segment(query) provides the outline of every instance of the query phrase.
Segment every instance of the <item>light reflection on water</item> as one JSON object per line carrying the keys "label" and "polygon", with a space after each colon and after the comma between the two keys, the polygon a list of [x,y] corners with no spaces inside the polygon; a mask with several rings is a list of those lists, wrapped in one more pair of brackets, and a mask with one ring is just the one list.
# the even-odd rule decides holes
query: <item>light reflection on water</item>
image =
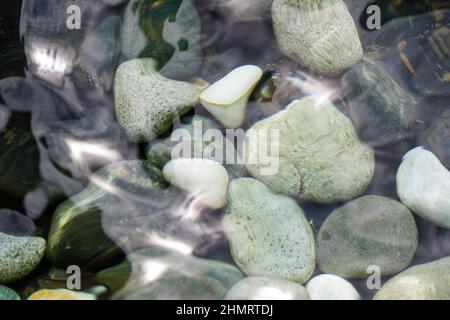
{"label": "light reflection on water", "polygon": [[[38,143],[41,162],[39,175],[55,184],[65,198],[79,192],[89,182],[110,193],[144,205],[156,206],[159,199],[145,198],[104,182],[92,173],[99,167],[118,161],[138,158],[140,147],[127,142],[123,131],[112,119],[113,112],[112,93],[108,87],[96,84],[95,76],[76,71],[80,48],[84,38],[93,31],[100,17],[122,13],[124,6],[113,8],[102,5],[100,0],[85,6],[82,1],[70,1],[71,4],[79,2],[86,22],[80,31],[69,31],[65,28],[64,7],[68,1],[54,0],[24,0],[21,21],[21,35],[28,60],[27,84],[36,95],[10,96],[11,100],[19,99],[23,105],[30,105],[28,112],[33,115],[33,132]],[[253,64],[276,71],[279,85],[277,99],[265,105],[251,101],[247,124],[279,110],[290,99],[311,94],[319,94],[326,98],[334,100],[345,113],[346,105],[342,99],[339,79],[321,77],[290,62],[281,53],[274,39],[270,18],[270,10],[256,6],[256,1],[227,0],[195,0],[195,4],[202,22],[202,32],[200,42],[204,54],[202,67],[198,75],[208,81],[214,81],[238,66],[244,64]],[[205,257],[216,258],[233,264],[228,246],[220,227],[220,213],[210,211],[199,204],[201,200],[195,197],[160,208],[191,234],[188,238],[165,236],[147,231],[139,244],[153,245],[175,250],[187,255],[193,253]],[[367,53],[377,57],[396,80],[413,95],[422,108],[418,120],[426,126],[448,106],[447,98],[424,96],[411,80],[398,57],[395,43],[404,35],[422,34],[429,28],[430,14],[425,13],[412,20],[408,17],[400,17],[387,22],[381,31],[370,32],[357,23],[360,34]],[[414,263],[430,261],[450,254],[449,233],[417,217],[421,240]],[[379,141],[377,172],[373,182],[367,193],[395,197],[395,174],[401,155],[385,147],[386,141]],[[316,232],[328,214],[340,204],[327,206],[308,203],[301,203]],[[157,261],[149,261],[146,265],[145,282],[151,282],[163,274],[167,267]],[[348,0],[349,9],[356,21],[360,21],[365,5],[371,1]],[[65,145],[69,154],[54,153],[44,138],[56,134],[57,146]],[[365,281],[352,281],[366,298],[374,294],[365,287]],[[92,115],[88,110],[104,109],[109,111],[90,122]],[[120,233],[134,233],[136,226],[132,223],[122,228]],[[448,24],[448,11],[438,23]],[[39,192],[39,196],[52,198],[48,194]],[[448,56],[442,67],[449,67]],[[84,133],[89,128],[89,136],[79,131],[80,125]],[[135,250],[131,244],[123,250]],[[119,56],[117,64],[124,60],[124,56]],[[61,128],[51,127],[58,122]],[[269,111],[260,115],[260,109]],[[421,71],[428,65],[421,65]],[[289,84],[292,88],[284,91]],[[61,130],[67,125],[68,131]],[[90,140],[91,135],[97,139]]]}

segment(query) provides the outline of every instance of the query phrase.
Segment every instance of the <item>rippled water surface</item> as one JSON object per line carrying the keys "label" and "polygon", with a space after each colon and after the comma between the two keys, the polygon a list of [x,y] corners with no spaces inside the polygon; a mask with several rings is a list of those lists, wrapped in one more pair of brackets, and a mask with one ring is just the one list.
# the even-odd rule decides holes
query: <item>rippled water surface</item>
{"label": "rippled water surface", "polygon": [[[23,0],[21,12],[12,2],[1,0],[0,9],[0,169],[0,231],[47,236],[55,210],[64,200],[84,201],[93,214],[85,229],[66,231],[71,233],[88,232],[80,247],[89,251],[89,238],[105,249],[83,274],[83,286],[95,286],[95,273],[122,260],[125,255],[147,246],[160,246],[180,250],[198,257],[209,258],[234,264],[220,221],[222,210],[213,211],[198,204],[195,200],[163,182],[163,189],[151,189],[143,180],[149,173],[139,166],[122,169],[115,181],[93,173],[99,169],[128,160],[145,159],[148,144],[132,142],[115,119],[113,90],[114,76],[117,66],[129,59],[133,49],[131,45],[123,47],[123,21],[127,4],[108,6],[99,0]],[[269,6],[259,8],[246,1],[230,0],[193,0],[182,16],[176,14],[180,1],[162,1],[168,5],[153,13],[152,31],[164,38],[157,44],[161,51],[156,58],[163,67],[160,72],[167,77],[190,81],[197,77],[212,83],[238,66],[249,64],[260,66],[265,72],[266,83],[261,83],[257,90],[270,85],[274,93],[267,99],[260,99],[255,92],[250,101],[243,129],[248,129],[253,123],[278,111],[294,99],[313,94],[325,94],[345,113],[349,112],[347,102],[343,97],[339,78],[320,76],[289,60],[279,49],[273,31]],[[395,176],[402,157],[407,150],[417,145],[427,145],[427,133],[432,123],[450,108],[450,1],[390,1],[346,0],[347,5],[356,23],[366,57],[378,62],[412,98],[418,109],[414,137],[407,146],[378,138],[369,142],[375,149],[377,163],[374,178],[365,194],[375,194],[397,199]],[[420,241],[413,264],[428,262],[450,255],[450,232],[415,215]],[[25,296],[40,288],[60,287],[63,282],[51,264],[51,259],[43,261],[36,271],[13,286]],[[301,205],[316,234],[329,213],[343,203],[324,205],[301,201]],[[382,29],[373,31],[367,30],[365,8],[375,2],[383,8]],[[66,8],[72,4],[80,5],[82,15],[82,29],[69,31],[66,26]],[[371,298],[375,292],[367,288],[365,280],[351,280],[364,298]],[[431,43],[432,38],[441,47],[442,57],[436,56]],[[211,117],[200,105],[187,116],[195,114]],[[55,263],[62,267],[71,263],[69,255]],[[176,23],[187,17],[191,29]]]}

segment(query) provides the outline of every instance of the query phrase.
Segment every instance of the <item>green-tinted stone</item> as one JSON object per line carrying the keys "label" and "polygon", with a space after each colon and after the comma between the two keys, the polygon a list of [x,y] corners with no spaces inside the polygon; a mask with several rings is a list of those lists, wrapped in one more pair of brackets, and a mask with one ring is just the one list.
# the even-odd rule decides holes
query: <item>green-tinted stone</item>
{"label": "green-tinted stone", "polygon": [[92,33],[88,34],[81,45],[79,55],[75,69],[76,75],[80,79],[77,82],[78,86],[83,89],[89,86],[97,87],[101,87],[106,90],[110,90],[112,86],[115,71],[120,52],[120,39],[121,17],[113,15],[103,19]]}
{"label": "green-tinted stone", "polygon": [[2,233],[0,233],[0,283],[9,283],[20,279],[26,276],[34,270],[39,264],[45,253],[45,239],[37,237],[21,237],[13,236]]}
{"label": "green-tinted stone", "polygon": [[[371,181],[374,171],[375,163],[373,149],[361,142],[350,120],[334,106],[332,102],[319,96],[308,96],[300,100],[295,100],[284,109],[269,117],[256,123],[247,131],[244,146],[244,154],[246,167],[252,175],[276,191],[307,200],[322,203],[329,203],[353,198],[363,193]],[[272,165],[268,165],[269,159]]]}
{"label": "green-tinted stone", "polygon": [[109,210],[120,216],[126,212],[127,202],[126,196],[137,195],[137,192],[145,188],[152,189],[166,186],[159,169],[155,168],[145,161],[128,161],[112,164],[102,169],[93,176],[90,185],[80,193],[72,197],[58,207],[53,218],[51,229],[49,234],[47,255],[54,265],[61,267],[75,264],[84,267],[99,267],[113,263],[115,259],[121,256],[121,250],[108,237],[105,233],[102,226],[102,213]]}
{"label": "green-tinted stone", "polygon": [[247,275],[271,277],[291,280],[301,283],[305,283],[315,270],[315,246],[313,232],[302,210],[294,200],[284,195],[275,193],[262,183],[257,180],[249,178],[241,178],[232,181],[229,186],[228,197],[229,204],[222,221],[223,228],[230,242],[232,255],[236,263]]}
{"label": "green-tinted stone", "polygon": [[[222,127],[213,120],[201,116],[195,115],[187,119],[173,130],[182,134],[183,141],[179,141],[179,137],[173,134],[161,141],[157,141],[148,146],[147,151],[147,159],[158,167],[163,168],[166,163],[172,159],[172,152],[177,150],[176,148],[182,145],[187,146],[180,153],[176,152],[176,157],[195,158],[205,158],[217,161],[217,155],[221,157],[223,161],[218,162],[222,163],[232,178],[245,176],[245,168],[243,164],[236,164],[237,160],[232,164],[227,164],[227,154],[234,152],[238,155],[232,142],[221,134],[221,139],[215,139],[206,138],[205,134],[209,134],[208,129],[213,129],[216,134]],[[189,150],[188,154],[183,153],[184,150]],[[205,150],[214,151],[206,154]],[[195,155],[197,150],[199,156]],[[213,158],[208,156],[213,154]]]}
{"label": "green-tinted stone", "polygon": [[431,126],[426,133],[423,143],[427,147],[437,156],[444,166],[450,169],[450,111],[447,111],[434,121]]}
{"label": "green-tinted stone", "polygon": [[41,180],[39,172],[39,153],[37,145],[31,130],[31,118],[29,114],[25,113],[17,113],[13,112],[10,116],[5,127],[0,129],[0,190],[3,194],[21,198],[28,192],[32,190],[38,185]]}
{"label": "green-tinted stone", "polygon": [[436,261],[411,267],[397,275],[384,284],[374,297],[375,300],[450,300],[450,256]]}
{"label": "green-tinted stone", "polygon": [[272,16],[274,31],[279,47],[287,56],[311,70],[328,75],[339,75],[363,58],[363,51],[356,27],[344,1],[340,0],[274,0],[272,7]]}
{"label": "green-tinted stone", "polygon": [[164,77],[156,71],[156,65],[154,60],[149,58],[129,60],[121,64],[117,70],[115,81],[115,108],[118,121],[125,129],[130,139],[137,142],[142,142],[151,140],[164,133],[169,130],[172,125],[174,120],[188,112],[198,102],[199,89],[193,84],[185,82],[172,80]]}
{"label": "green-tinted stone", "polygon": [[382,67],[374,63],[368,62],[362,62],[351,69],[343,77],[342,83],[344,95],[348,102],[350,110],[350,116],[354,123],[362,139],[379,146],[395,143],[414,137],[414,130],[416,122],[416,107],[411,98],[392,78]]}
{"label": "green-tinted stone", "polygon": [[132,268],[130,261],[126,258],[123,262],[113,267],[103,270],[95,275],[95,279],[97,283],[104,285],[113,293],[117,292],[124,287],[128,280],[131,274]]}
{"label": "green-tinted stone", "polygon": [[20,296],[13,290],[7,287],[0,285],[0,300],[21,300]]}
{"label": "green-tinted stone", "polygon": [[125,288],[118,293],[115,297],[119,299],[142,300],[216,300],[223,299],[231,287],[243,277],[242,273],[235,267],[222,262],[197,258],[191,255],[159,248],[148,248],[132,253],[128,257],[132,264],[133,270],[132,274]]}
{"label": "green-tinted stone", "polygon": [[369,276],[368,266],[379,266],[382,275],[391,275],[409,267],[418,245],[418,233],[414,218],[408,208],[396,201],[388,198],[377,196],[364,196],[348,203],[332,212],[327,218],[321,227],[317,237],[317,259],[319,268],[324,272],[334,274],[346,278],[364,278]]}
{"label": "green-tinted stone", "polygon": [[158,67],[165,76],[172,78],[181,78],[194,75],[201,63],[200,32],[201,26],[200,19],[191,0],[163,0],[159,1],[147,0],[131,0],[125,12],[122,33],[122,51],[127,58],[137,58],[143,57],[155,59],[158,63]]}

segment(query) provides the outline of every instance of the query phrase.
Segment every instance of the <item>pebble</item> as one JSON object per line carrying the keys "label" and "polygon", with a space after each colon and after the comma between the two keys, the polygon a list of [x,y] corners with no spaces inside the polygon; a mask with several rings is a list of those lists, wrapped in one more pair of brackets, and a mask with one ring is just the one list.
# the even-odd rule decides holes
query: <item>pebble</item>
{"label": "pebble", "polygon": [[0,285],[0,301],[3,300],[21,300],[20,296],[13,290],[5,286]]}
{"label": "pebble", "polygon": [[[363,193],[367,188],[374,174],[375,162],[373,149],[361,142],[350,120],[329,101],[318,96],[309,96],[299,100],[295,100],[283,110],[267,118],[256,123],[247,131],[244,143],[244,156],[246,167],[252,175],[276,191],[307,200],[320,203],[330,203],[338,201],[351,199]],[[272,161],[280,165],[274,173],[266,174],[262,171],[267,165],[261,155],[271,156]],[[274,133],[280,134],[278,139]]]}
{"label": "pebble", "polygon": [[164,133],[172,126],[173,120],[188,112],[198,102],[199,90],[195,85],[186,82],[171,80],[159,74],[156,70],[156,61],[148,58],[130,60],[121,64],[117,70],[115,81],[115,101],[116,115],[119,122],[125,129],[130,139],[136,142],[143,142],[151,140]]}
{"label": "pebble", "polygon": [[382,286],[382,288],[374,295],[374,300],[450,300],[450,256],[439,260],[411,267],[392,278]]}
{"label": "pebble", "polygon": [[418,232],[414,218],[408,208],[396,201],[385,197],[377,196],[363,196],[344,205],[331,213],[320,228],[317,238],[317,257],[318,265],[321,271],[347,278],[365,278],[369,276],[368,270],[369,266],[377,266],[382,276],[393,275],[409,266],[415,254],[418,244]]}
{"label": "pebble", "polygon": [[230,242],[232,255],[237,265],[249,276],[262,276],[278,278],[295,281],[301,284],[305,283],[312,274],[315,268],[315,248],[313,232],[302,210],[294,200],[284,195],[275,193],[262,183],[252,178],[241,178],[232,181],[229,186],[228,197],[228,206],[222,220],[223,229]]}
{"label": "pebble", "polygon": [[321,274],[309,280],[306,286],[307,291],[312,300],[359,300],[361,299],[360,295],[350,282],[340,277],[334,275],[328,274]]}
{"label": "pebble", "polygon": [[267,277],[247,277],[235,284],[230,290],[224,300],[309,300],[309,295],[305,288],[301,285],[292,281]]}
{"label": "pebble", "polygon": [[289,57],[307,68],[322,74],[334,76],[340,75],[363,58],[363,50],[354,21],[348,10],[344,1],[340,0],[274,0],[272,7],[272,16],[275,35],[280,49]]}
{"label": "pebble", "polygon": [[361,138],[365,141],[370,142],[376,146],[383,146],[413,138],[417,115],[416,107],[411,98],[380,65],[367,61],[358,64],[353,67],[343,76],[342,83],[344,95],[349,105],[351,119],[353,120]]}
{"label": "pebble", "polygon": [[397,172],[397,192],[401,201],[415,213],[428,220],[446,229],[450,229],[450,173],[433,153],[420,147],[417,147],[406,154]]}
{"label": "pebble", "polygon": [[45,239],[38,237],[21,237],[9,235],[0,232],[0,284],[6,284],[23,278],[32,272],[39,264],[44,255],[46,242]]}
{"label": "pebble", "polygon": [[96,300],[96,296],[88,293],[81,292],[64,289],[44,289],[36,292],[29,296],[27,300],[54,300],[52,301],[59,300]]}
{"label": "pebble", "polygon": [[190,159],[181,158],[172,160],[165,165],[163,171],[164,178],[173,185],[188,192],[197,201],[211,208],[216,209],[223,208],[226,204],[226,196],[228,188],[229,178],[227,171],[221,164],[215,161],[207,159]]}
{"label": "pebble", "polygon": [[132,274],[126,286],[113,297],[117,299],[132,300],[220,300],[224,298],[232,286],[244,277],[242,273],[234,266],[218,261],[199,258],[160,247],[153,247],[140,250],[129,255],[128,258],[132,264]]}
{"label": "pebble", "polygon": [[233,129],[241,126],[245,118],[247,104],[251,94],[264,73],[259,67],[251,65],[246,65],[235,69],[223,78],[202,91],[200,95],[200,100],[205,109],[211,113],[224,127]]}

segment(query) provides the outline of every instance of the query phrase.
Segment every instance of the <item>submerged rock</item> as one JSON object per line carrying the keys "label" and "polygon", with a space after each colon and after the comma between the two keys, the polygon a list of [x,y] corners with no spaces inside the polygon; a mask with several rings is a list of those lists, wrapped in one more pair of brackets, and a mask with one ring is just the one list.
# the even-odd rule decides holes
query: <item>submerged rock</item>
{"label": "submerged rock", "polygon": [[236,267],[218,261],[202,259],[175,251],[159,248],[148,248],[132,253],[128,257],[132,264],[133,271],[131,277],[126,286],[114,297],[118,299],[135,300],[218,300],[223,299],[231,287],[244,277]]}
{"label": "submerged rock", "polygon": [[86,35],[80,48],[78,57],[75,63],[75,69],[79,78],[78,85],[85,88],[89,86],[102,87],[108,91],[111,89],[115,71],[119,57],[120,51],[120,30],[122,22],[120,17],[116,15],[105,17],[93,32]]}
{"label": "submerged rock", "polygon": [[199,202],[214,209],[218,209],[223,208],[226,204],[226,196],[228,188],[229,178],[227,171],[220,163],[206,159],[186,159],[181,158],[172,160],[165,165],[163,171],[164,178],[173,185],[188,192],[188,194],[194,198]]}
{"label": "submerged rock", "polygon": [[148,0],[132,0],[128,4],[124,17],[122,32],[122,52],[128,58],[138,58],[143,57],[155,59],[162,74],[171,78],[181,78],[194,75],[201,65],[202,56],[200,44],[201,28],[200,19],[191,0],[165,0],[154,3]]}
{"label": "submerged rock", "polygon": [[21,300],[20,296],[13,290],[7,287],[0,285],[0,300]]}
{"label": "submerged rock", "polygon": [[146,59],[135,59],[125,62],[119,66],[116,74],[115,83],[115,105],[117,118],[119,122],[126,130],[130,139],[139,142],[151,140],[162,134],[170,128],[173,123],[173,120],[188,112],[198,102],[199,90],[195,85],[185,82],[171,80],[160,75],[156,70],[156,62],[152,59],[144,58]]}
{"label": "submerged rock", "polygon": [[254,89],[263,75],[263,71],[259,67],[251,65],[246,65],[235,69],[223,78],[210,86],[200,94],[200,100],[204,107],[209,112],[221,123],[227,128],[237,128],[241,126],[245,118],[246,111],[248,100]]}
{"label": "submerged rock", "polygon": [[416,122],[416,108],[411,98],[391,77],[382,67],[374,63],[368,62],[362,62],[350,69],[344,76],[342,80],[344,95],[349,104],[350,110],[350,115],[361,137],[365,141],[370,142],[376,146],[382,146],[388,144],[397,143],[414,137],[414,130]]}
{"label": "submerged rock", "polygon": [[41,179],[39,171],[39,153],[36,141],[31,130],[31,119],[29,114],[12,112],[10,115],[4,127],[0,127],[0,191],[5,195],[21,198],[28,192],[32,190],[40,183]]}
{"label": "submerged rock", "polygon": [[1,233],[0,234],[0,283],[9,283],[23,278],[33,271],[39,264],[44,255],[45,249],[45,239],[38,237],[18,237]]}
{"label": "submerged rock", "polygon": [[224,300],[308,300],[310,299],[307,291],[303,286],[295,282],[287,280],[265,277],[247,277],[235,284],[230,290]]}
{"label": "submerged rock", "polygon": [[30,236],[34,231],[36,227],[33,221],[28,217],[15,211],[7,209],[0,209],[0,232],[3,233],[16,236]]}
{"label": "submerged rock", "polygon": [[143,188],[155,189],[165,186],[160,170],[154,168],[144,161],[118,162],[102,169],[91,177],[91,183],[87,188],[60,205],[57,209],[53,217],[48,239],[48,245],[47,256],[54,265],[64,267],[75,264],[85,268],[100,267],[109,264],[121,256],[121,251],[118,247],[105,233],[102,226],[102,214],[108,210],[117,215],[117,219],[123,219],[124,212],[118,211],[121,205],[126,206],[127,201],[126,196]]}
{"label": "submerged rock", "polygon": [[91,294],[75,291],[64,289],[44,289],[36,292],[29,296],[27,300],[96,300],[96,296]]}
{"label": "submerged rock", "polygon": [[415,213],[428,220],[444,228],[450,229],[450,173],[433,153],[424,149],[420,146],[408,152],[405,156],[397,172],[397,192],[401,201]]}
{"label": "submerged rock", "polygon": [[315,270],[315,248],[313,232],[302,210],[294,200],[286,196],[274,192],[261,182],[250,178],[234,179],[230,184],[228,194],[228,206],[222,221],[223,228],[230,242],[232,255],[236,263],[247,275],[272,277],[290,280],[301,283],[305,283]]}
{"label": "submerged rock", "polygon": [[447,257],[442,259],[428,263],[414,266],[404,271],[392,278],[384,284],[374,297],[375,300],[450,300],[450,258]]}
{"label": "submerged rock", "polygon": [[368,266],[378,266],[382,276],[394,274],[408,267],[412,260],[418,245],[418,233],[414,218],[410,211],[400,203],[388,198],[377,196],[364,196],[348,203],[332,212],[327,218],[321,227],[317,237],[317,259],[320,270],[346,278],[364,278],[368,276]]}
{"label": "submerged rock", "polygon": [[[373,176],[375,164],[373,149],[361,143],[350,120],[335,107],[330,101],[321,99],[317,96],[310,96],[299,100],[295,100],[283,110],[270,117],[256,123],[247,131],[244,146],[245,165],[251,174],[268,185],[276,191],[308,200],[321,203],[329,203],[342,200],[347,200],[362,194],[367,188]],[[267,159],[280,166],[268,174],[263,171],[267,169]]]}
{"label": "submerged rock", "polygon": [[272,6],[272,15],[274,31],[280,48],[290,58],[308,68],[319,73],[335,76],[340,75],[363,58],[363,51],[356,27],[344,1],[340,0],[274,0]]}
{"label": "submerged rock", "polygon": [[91,177],[91,182],[88,187],[59,206],[54,215],[49,235],[48,256],[54,265],[63,267],[74,264],[87,268],[100,268],[115,263],[122,255],[122,250],[127,253],[142,248],[163,243],[180,243],[185,249],[194,250],[208,239],[210,229],[202,220],[198,211],[191,207],[184,194],[179,189],[169,188],[160,170],[147,161],[136,160],[115,163],[104,168]]}
{"label": "submerged rock", "polygon": [[113,293],[117,292],[125,286],[130,276],[132,271],[132,267],[131,262],[126,258],[124,261],[117,265],[107,269],[101,271],[96,274],[95,278],[96,282],[105,286]]}
{"label": "submerged rock", "polygon": [[312,300],[360,300],[361,298],[358,292],[351,283],[344,279],[340,277],[334,275],[326,274],[322,274],[310,279],[306,285],[307,291]]}
{"label": "submerged rock", "polygon": [[427,131],[423,142],[427,148],[435,154],[446,168],[450,170],[450,111],[447,111],[435,120]]}
{"label": "submerged rock", "polygon": [[200,158],[214,160],[222,164],[226,169],[231,179],[234,178],[245,176],[246,171],[242,160],[238,154],[233,143],[221,133],[221,126],[213,120],[197,115],[191,117],[187,117],[187,120],[176,126],[170,137],[160,141],[156,141],[147,147],[147,159],[156,166],[162,169],[166,163],[172,159],[185,158]]}

